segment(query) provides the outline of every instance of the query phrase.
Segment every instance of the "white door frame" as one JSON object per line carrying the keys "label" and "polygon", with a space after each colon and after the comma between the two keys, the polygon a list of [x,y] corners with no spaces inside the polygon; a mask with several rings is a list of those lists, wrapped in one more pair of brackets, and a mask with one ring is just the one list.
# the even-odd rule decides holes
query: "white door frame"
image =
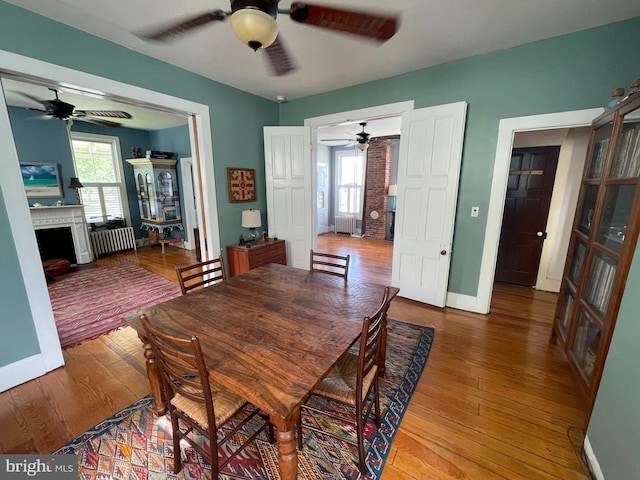
{"label": "white door frame", "polygon": [[448,294],[447,305],[466,310],[481,313],[488,313],[493,289],[493,285],[502,221],[514,134],[519,132],[545,130],[557,128],[572,128],[590,126],[594,118],[603,112],[603,108],[590,109],[522,117],[506,118],[500,120],[493,175],[488,211],[478,288],[476,297],[467,296],[458,294]]}
{"label": "white door frame", "polygon": [[[317,170],[322,166],[326,169],[326,176],[325,187],[323,191],[323,205],[321,208],[317,208],[318,193],[320,192],[316,188],[316,198],[315,196],[317,215],[317,228],[316,233],[321,234],[329,232],[328,225],[328,219],[329,187],[330,183],[329,176],[330,167],[328,163],[322,162],[316,164]],[[318,215],[318,211],[322,212],[325,221],[321,224],[319,220],[320,215]],[[319,175],[315,178],[319,179]]]}
{"label": "white door frame", "polygon": [[[0,154],[4,160],[4,174],[0,176],[0,184],[24,282],[28,287],[26,292],[35,327],[41,353],[0,368],[0,392],[43,374],[64,364],[34,232],[20,174],[18,157],[3,95],[0,101]],[[82,90],[95,91],[112,96],[117,99],[135,99],[150,105],[158,105],[194,117],[196,132],[190,128],[190,140],[192,151],[199,151],[199,166],[202,173],[203,211],[198,223],[207,225],[207,247],[210,252],[220,251],[219,229],[215,189],[212,140],[209,107],[205,105],[68,68],[13,53],[0,50],[0,73],[39,78],[55,84],[71,84]]]}
{"label": "white door frame", "polygon": [[198,211],[197,202],[194,189],[195,182],[193,172],[193,161],[191,157],[180,158],[180,168],[182,185],[181,196],[183,200],[185,219],[185,229],[187,233],[185,236],[189,240],[184,241],[184,248],[188,250],[194,250],[196,242],[201,240],[194,238],[194,230],[197,226]]}
{"label": "white door frame", "polygon": [[[311,192],[314,199],[317,195],[317,127],[329,125],[334,125],[346,122],[351,122],[361,119],[372,119],[393,116],[401,116],[406,112],[411,112],[414,108],[414,100],[400,102],[329,114],[321,116],[308,118],[304,120],[304,126],[311,127],[311,141],[313,146],[311,158],[312,158],[312,188]],[[312,220],[313,230],[312,234],[313,242],[313,248],[317,249],[317,212],[314,205],[312,216]]]}

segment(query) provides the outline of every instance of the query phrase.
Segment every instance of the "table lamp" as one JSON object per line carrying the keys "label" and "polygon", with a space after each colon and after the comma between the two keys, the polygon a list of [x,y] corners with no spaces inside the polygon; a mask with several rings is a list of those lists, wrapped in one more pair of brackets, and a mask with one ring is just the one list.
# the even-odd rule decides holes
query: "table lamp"
{"label": "table lamp", "polygon": [[251,210],[242,210],[242,227],[250,229],[249,237],[249,241],[255,244],[257,242],[258,234],[256,231],[256,228],[261,227],[261,215],[259,210],[249,209]]}
{"label": "table lamp", "polygon": [[389,185],[388,189],[389,203],[389,207],[391,212],[395,212],[396,208],[397,184],[391,184],[393,185]]}
{"label": "table lamp", "polygon": [[72,177],[71,176],[70,181],[68,188],[73,189],[75,189],[76,193],[76,201],[79,206],[81,204],[81,200],[80,193],[79,189],[84,187],[83,186],[81,182],[80,182],[78,177]]}

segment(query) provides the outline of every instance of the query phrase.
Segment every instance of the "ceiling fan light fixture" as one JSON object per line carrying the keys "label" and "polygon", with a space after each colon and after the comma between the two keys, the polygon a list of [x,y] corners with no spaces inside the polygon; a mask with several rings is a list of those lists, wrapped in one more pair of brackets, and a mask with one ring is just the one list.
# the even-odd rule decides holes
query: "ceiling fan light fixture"
{"label": "ceiling fan light fixture", "polygon": [[267,48],[274,42],[278,34],[278,27],[274,17],[260,10],[253,8],[244,8],[234,12],[230,17],[230,21],[233,31],[242,43],[249,46],[255,51],[260,48]]}
{"label": "ceiling fan light fixture", "polygon": [[361,143],[359,142],[355,145],[357,149],[361,151],[365,151],[368,149],[369,145],[368,143]]}

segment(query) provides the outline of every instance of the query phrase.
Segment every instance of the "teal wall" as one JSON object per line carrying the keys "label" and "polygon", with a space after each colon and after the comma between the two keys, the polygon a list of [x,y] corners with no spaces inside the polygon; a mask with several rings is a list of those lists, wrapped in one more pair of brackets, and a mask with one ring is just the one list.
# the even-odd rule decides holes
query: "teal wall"
{"label": "teal wall", "polygon": [[192,157],[191,147],[189,133],[189,129],[188,125],[184,125],[180,126],[174,127],[149,132],[150,139],[154,150],[174,152],[178,158],[183,158]]}
{"label": "teal wall", "polygon": [[[499,121],[505,118],[600,107],[607,105],[612,89],[621,86],[628,87],[631,81],[640,76],[640,49],[633,47],[640,42],[640,18],[607,26],[460,60],[390,78],[292,101],[281,105],[280,125],[302,125],[305,118],[414,99],[416,108],[462,101],[468,102],[468,109],[449,285],[448,291],[473,296],[477,294],[481,261]],[[470,218],[468,213],[473,205],[480,207],[480,218]]]}
{"label": "teal wall", "polygon": [[[35,327],[28,303],[26,299],[26,288],[21,276],[15,244],[9,228],[0,228],[0,269],[0,312],[0,329],[3,333],[0,337],[0,367],[31,356],[40,353]],[[0,195],[0,226],[5,226],[9,224],[4,196]]]}
{"label": "teal wall", "polygon": [[637,315],[640,309],[640,247],[636,246],[635,252],[621,304],[617,321],[587,433],[591,444],[606,480],[619,480],[640,479],[640,463],[637,459],[640,442],[640,371],[638,358],[640,334],[640,322]]}
{"label": "teal wall", "polygon": [[29,198],[29,206],[38,203],[45,205],[51,205],[60,200],[68,204],[76,204],[76,195],[74,190],[66,188],[69,183],[70,177],[74,176],[74,168],[72,154],[67,131],[66,123],[55,119],[44,120],[41,113],[32,111],[22,108],[9,107],[8,111],[15,144],[18,156],[20,162],[51,163],[57,164],[59,174],[63,189],[63,198]]}
{"label": "teal wall", "polygon": [[[240,232],[240,211],[248,207],[266,210],[263,164],[264,160],[262,126],[278,124],[279,110],[277,103],[252,95],[151,58],[32,13],[7,3],[0,1],[0,49],[185,99],[209,106],[215,168],[220,237],[222,246],[235,242]],[[17,288],[15,279],[22,278],[14,248],[1,248],[0,263],[2,267],[2,278],[15,280],[11,288],[0,289],[0,305],[12,305],[11,311],[17,315],[0,315],[0,330],[12,334],[0,336],[0,352],[14,352],[10,355],[3,353],[0,359],[0,367],[31,355],[36,337],[25,291]],[[257,169],[259,186],[258,200],[250,204],[229,204],[226,192],[226,166],[238,166]],[[0,217],[0,231],[8,234],[6,215]],[[0,157],[0,169],[4,160]]]}

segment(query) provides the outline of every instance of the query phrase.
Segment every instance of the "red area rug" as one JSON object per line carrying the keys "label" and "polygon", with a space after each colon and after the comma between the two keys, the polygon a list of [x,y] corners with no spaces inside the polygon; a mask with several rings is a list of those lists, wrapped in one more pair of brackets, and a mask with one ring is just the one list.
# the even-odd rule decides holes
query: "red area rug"
{"label": "red area rug", "polygon": [[84,341],[94,339],[126,325],[121,318],[124,314],[179,296],[181,292],[178,284],[133,264],[124,264],[108,267],[83,270],[58,277],[48,287],[55,320],[62,348],[70,348]]}

